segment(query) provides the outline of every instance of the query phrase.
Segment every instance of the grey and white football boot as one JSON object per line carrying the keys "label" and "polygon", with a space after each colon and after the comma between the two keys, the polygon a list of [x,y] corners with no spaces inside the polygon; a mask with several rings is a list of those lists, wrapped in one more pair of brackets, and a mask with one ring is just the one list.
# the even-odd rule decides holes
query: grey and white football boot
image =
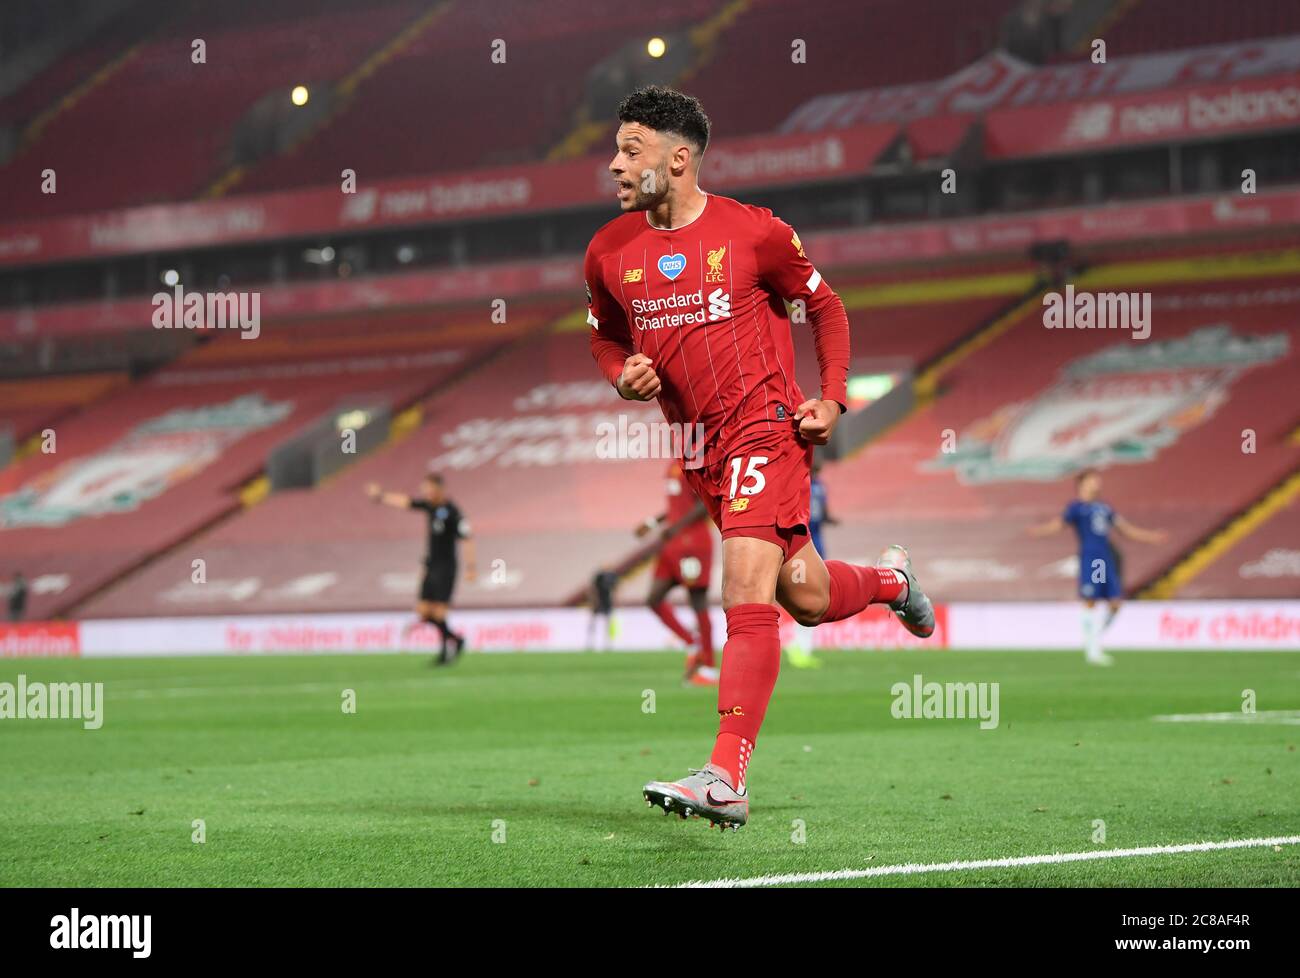
{"label": "grey and white football boot", "polygon": [[663,782],[653,781],[645,785],[643,793],[647,806],[661,808],[666,814],[675,813],[682,819],[700,817],[719,827],[736,830],[748,820],[748,795],[739,793],[725,780],[723,771],[710,763],[702,769],[690,771],[688,776],[676,782]]}
{"label": "grey and white football boot", "polygon": [[913,572],[908,550],[900,545],[889,545],[881,554],[875,566],[894,569],[904,575],[908,586],[905,595],[890,606],[903,627],[916,637],[929,638],[935,630],[935,616],[932,603],[920,587]]}

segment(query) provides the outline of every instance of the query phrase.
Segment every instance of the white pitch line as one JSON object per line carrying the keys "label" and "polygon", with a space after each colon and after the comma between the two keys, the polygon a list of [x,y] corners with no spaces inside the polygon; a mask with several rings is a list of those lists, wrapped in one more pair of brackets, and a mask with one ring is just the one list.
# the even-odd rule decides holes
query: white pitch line
{"label": "white pitch line", "polygon": [[913,863],[857,869],[772,875],[748,878],[727,878],[677,884],[672,888],[735,888],[773,886],[901,875],[1066,863],[1171,854],[1300,844],[1300,835],[1287,836],[1091,851],[926,864]]}
{"label": "white pitch line", "polygon": [[1164,715],[1153,717],[1158,722],[1212,722],[1242,724],[1267,724],[1272,723],[1294,725],[1300,725],[1300,710],[1273,710],[1254,713],[1230,712]]}

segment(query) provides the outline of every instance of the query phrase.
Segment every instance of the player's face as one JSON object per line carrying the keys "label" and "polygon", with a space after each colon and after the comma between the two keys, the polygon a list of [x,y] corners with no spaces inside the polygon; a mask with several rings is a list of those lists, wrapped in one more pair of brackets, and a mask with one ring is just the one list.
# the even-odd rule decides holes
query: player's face
{"label": "player's face", "polygon": [[438,483],[432,480],[424,481],[424,496],[427,502],[434,504],[442,503],[444,494],[443,487]]}
{"label": "player's face", "polygon": [[1079,482],[1078,492],[1080,498],[1085,501],[1093,501],[1098,497],[1101,486],[1101,481],[1099,476],[1095,475],[1089,475]]}
{"label": "player's face", "polygon": [[629,122],[620,126],[616,137],[617,153],[608,167],[614,179],[617,197],[623,212],[650,210],[661,202],[669,192],[669,158],[668,141],[661,134],[638,123]]}

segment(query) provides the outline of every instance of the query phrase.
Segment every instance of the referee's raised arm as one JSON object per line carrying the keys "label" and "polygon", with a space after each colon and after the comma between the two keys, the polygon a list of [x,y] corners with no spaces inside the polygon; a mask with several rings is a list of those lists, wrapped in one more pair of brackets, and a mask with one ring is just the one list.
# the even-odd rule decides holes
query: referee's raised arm
{"label": "referee's raised arm", "polygon": [[396,508],[407,509],[411,508],[412,501],[410,495],[394,492],[386,492],[376,483],[368,483],[365,488],[366,493],[371,500]]}

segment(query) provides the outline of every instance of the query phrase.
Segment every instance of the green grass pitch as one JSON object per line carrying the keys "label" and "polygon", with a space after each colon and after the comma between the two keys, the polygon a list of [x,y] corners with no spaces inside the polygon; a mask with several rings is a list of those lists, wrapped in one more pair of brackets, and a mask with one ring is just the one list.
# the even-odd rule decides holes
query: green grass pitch
{"label": "green grass pitch", "polygon": [[[1119,653],[1112,669],[1087,668],[1078,654],[1048,653],[826,653],[821,671],[784,669],[750,768],[751,824],[725,835],[645,808],[639,787],[650,778],[674,778],[706,760],[716,723],[714,691],[679,685],[679,654],[470,654],[452,669],[434,669],[420,655],[1,661],[0,681],[104,681],[104,726],[89,732],[77,721],[0,719],[0,884],[8,886],[639,885],[1300,834],[1300,726],[1279,722],[1157,722],[1154,716],[1241,711],[1243,689],[1255,690],[1259,710],[1300,710],[1300,653]],[[1300,845],[837,881],[852,886],[1008,885],[1300,885]],[[974,720],[894,719],[889,687],[918,673],[928,681],[999,682],[1000,725],[983,732]],[[206,842],[192,842],[194,819],[205,820]],[[356,690],[356,714],[341,708],[346,689]],[[1095,819],[1105,821],[1105,842],[1094,841]],[[654,712],[642,708],[653,689]]]}

